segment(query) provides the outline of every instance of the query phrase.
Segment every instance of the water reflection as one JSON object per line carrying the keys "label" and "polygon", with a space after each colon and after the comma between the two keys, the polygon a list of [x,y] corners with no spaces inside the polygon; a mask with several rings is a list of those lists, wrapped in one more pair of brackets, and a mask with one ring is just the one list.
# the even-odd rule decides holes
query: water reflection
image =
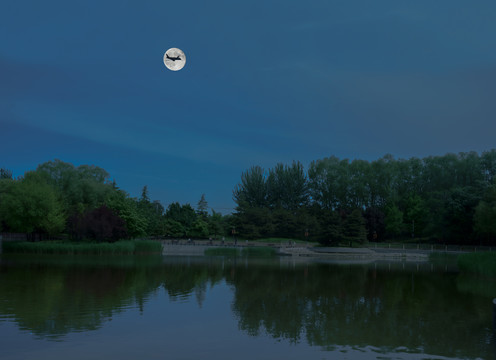
{"label": "water reflection", "polygon": [[290,259],[258,260],[210,258],[117,257],[105,259],[101,258],[17,257],[3,255],[0,266],[0,322],[14,321],[20,329],[29,331],[41,338],[63,340],[65,334],[99,329],[115,316],[131,308],[145,310],[150,299],[164,288],[171,303],[184,303],[195,302],[200,309],[212,287],[228,284],[233,296],[231,308],[222,310],[233,314],[241,331],[253,337],[267,336],[295,344],[305,343],[331,351],[338,349],[370,349],[376,353],[390,354],[423,353],[454,358],[489,358],[493,355],[490,344],[492,335],[492,297],[496,297],[496,284],[492,281],[460,276],[450,264],[437,265],[426,263],[372,263],[368,265],[296,262]]}

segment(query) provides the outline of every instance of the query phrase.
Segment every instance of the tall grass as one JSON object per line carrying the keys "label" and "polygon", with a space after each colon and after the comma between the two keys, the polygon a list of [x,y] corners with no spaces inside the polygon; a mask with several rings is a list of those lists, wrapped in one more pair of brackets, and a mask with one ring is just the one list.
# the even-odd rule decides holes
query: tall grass
{"label": "tall grass", "polygon": [[455,262],[458,260],[459,254],[452,254],[445,252],[434,252],[430,254],[429,255],[429,260],[436,263],[439,262],[443,262],[443,263],[448,261],[451,262]]}
{"label": "tall grass", "polygon": [[149,240],[135,240],[134,243],[134,253],[136,254],[157,253],[162,253],[162,246],[161,242],[157,241]]}
{"label": "tall grass", "polygon": [[268,247],[251,247],[247,248],[241,248],[243,249],[235,248],[211,248],[205,250],[204,255],[209,256],[219,256],[234,257],[238,256],[247,257],[271,257],[276,255],[276,249]]}
{"label": "tall grass", "polygon": [[463,254],[458,257],[458,265],[461,271],[470,272],[476,274],[493,277],[496,277],[496,253],[490,252],[486,252],[482,253],[471,253]]}
{"label": "tall grass", "polygon": [[264,243],[279,244],[285,244],[290,243],[290,244],[294,243],[301,244],[316,244],[318,243],[303,240],[299,239],[283,238],[264,238],[260,239],[251,240],[249,241],[256,242]]}
{"label": "tall grass", "polygon": [[52,241],[32,242],[27,242],[7,241],[2,243],[2,248],[4,253],[39,254],[61,254],[76,255],[80,254],[91,255],[106,255],[152,253],[161,253],[162,249],[162,243],[148,240],[127,240],[125,241],[118,241],[114,243],[83,243],[61,242]]}
{"label": "tall grass", "polygon": [[253,257],[272,257],[276,255],[276,249],[269,247],[249,247],[247,248],[243,248],[241,252],[242,256]]}
{"label": "tall grass", "polygon": [[232,257],[239,256],[240,254],[240,250],[236,248],[211,248],[205,250],[204,253],[205,256],[223,256]]}

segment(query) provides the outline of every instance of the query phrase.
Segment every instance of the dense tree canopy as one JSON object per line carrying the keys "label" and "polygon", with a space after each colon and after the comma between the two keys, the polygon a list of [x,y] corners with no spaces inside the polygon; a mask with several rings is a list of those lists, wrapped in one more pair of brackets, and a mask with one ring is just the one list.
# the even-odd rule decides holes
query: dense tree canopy
{"label": "dense tree canopy", "polygon": [[132,238],[150,236],[183,238],[188,237],[209,237],[211,233],[217,236],[224,235],[224,219],[221,214],[208,215],[208,206],[204,193],[199,203],[198,213],[188,204],[172,203],[166,211],[159,200],[150,200],[148,186],[144,185],[140,199],[130,197],[128,193],[118,188],[115,180],[110,181],[109,175],[104,169],[91,165],[82,165],[78,166],[58,160],[54,160],[39,165],[36,170],[27,172],[23,177],[16,180],[12,179],[12,171],[5,169],[0,170],[0,231],[36,234],[46,237],[67,236],[75,240],[115,241],[120,238]]}
{"label": "dense tree canopy", "polygon": [[[67,235],[77,239],[115,240],[116,236],[125,237],[217,238],[232,234],[244,238],[283,237],[313,240],[326,244],[350,244],[368,241],[402,240],[410,238],[449,243],[496,244],[496,149],[480,154],[473,152],[397,160],[390,154],[374,161],[340,159],[334,156],[311,162],[307,172],[299,161],[290,165],[278,164],[267,170],[255,165],[242,173],[240,183],[234,187],[233,196],[236,206],[234,214],[224,216],[212,210],[209,215],[207,197],[202,193],[195,210],[190,204],[170,203],[166,210],[159,201],[150,199],[148,187],[144,186],[140,198],[133,198],[119,187],[104,169],[91,165],[78,166],[58,160],[46,162],[14,180],[9,169],[0,169],[0,231],[34,233],[49,237]],[[108,219],[98,225],[97,216]],[[93,231],[97,225],[106,231]]]}
{"label": "dense tree canopy", "polygon": [[[290,233],[297,238],[309,233],[310,238],[328,244],[343,242],[353,239],[357,242],[364,242],[364,236],[370,241],[383,241],[388,239],[421,238],[445,242],[463,243],[478,242],[496,242],[496,234],[490,225],[496,222],[490,190],[496,180],[496,149],[480,154],[474,152],[406,159],[395,159],[390,154],[374,161],[340,159],[334,156],[311,162],[306,175],[300,163],[293,163],[291,167],[279,164],[267,171],[255,166],[242,174],[241,181],[233,190],[233,199],[237,204],[235,218],[241,236],[249,237],[274,236],[286,236]],[[357,213],[361,215],[364,221],[358,221]]]}

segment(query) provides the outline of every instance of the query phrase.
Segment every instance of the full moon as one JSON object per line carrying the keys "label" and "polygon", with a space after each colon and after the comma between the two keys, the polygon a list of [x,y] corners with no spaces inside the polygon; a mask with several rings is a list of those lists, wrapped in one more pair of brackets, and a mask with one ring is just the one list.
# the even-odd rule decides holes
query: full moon
{"label": "full moon", "polygon": [[164,63],[167,68],[173,71],[177,71],[182,69],[185,65],[186,61],[186,57],[183,51],[177,48],[171,48],[166,51],[164,55],[163,60]]}

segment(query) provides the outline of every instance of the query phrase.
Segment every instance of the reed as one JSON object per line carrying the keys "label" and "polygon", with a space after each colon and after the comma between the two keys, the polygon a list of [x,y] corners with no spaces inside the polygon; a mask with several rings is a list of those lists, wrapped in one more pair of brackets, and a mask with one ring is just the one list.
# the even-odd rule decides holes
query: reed
{"label": "reed", "polygon": [[464,272],[468,272],[480,275],[492,277],[496,277],[496,253],[489,252],[479,253],[471,253],[463,254],[458,257],[458,265],[460,270]]}
{"label": "reed", "polygon": [[223,256],[232,257],[239,256],[240,254],[240,250],[236,248],[211,248],[205,250],[204,253],[205,256]]}
{"label": "reed", "polygon": [[312,242],[299,239],[283,238],[264,238],[260,239],[250,240],[250,242],[260,243],[281,244],[294,244],[292,243],[301,244],[317,244],[316,242]]}
{"label": "reed", "polygon": [[159,241],[147,240],[135,240],[134,243],[135,248],[134,249],[134,253],[137,254],[160,253],[162,253],[162,245]]}
{"label": "reed", "polygon": [[2,242],[2,248],[4,253],[39,254],[56,254],[79,255],[113,255],[151,253],[161,253],[162,249],[161,243],[148,240],[125,240],[112,243],[78,243],[53,241],[31,242]]}
{"label": "reed", "polygon": [[458,260],[459,254],[452,254],[445,252],[434,252],[429,255],[429,259],[430,261],[435,263],[451,261],[455,262]]}
{"label": "reed", "polygon": [[272,257],[276,255],[276,249],[269,247],[249,247],[247,248],[214,248],[206,249],[204,253],[205,256],[218,256],[235,257],[239,256],[244,257]]}
{"label": "reed", "polygon": [[272,257],[276,255],[276,249],[269,247],[250,247],[248,248],[243,248],[241,252],[242,256],[253,257]]}

